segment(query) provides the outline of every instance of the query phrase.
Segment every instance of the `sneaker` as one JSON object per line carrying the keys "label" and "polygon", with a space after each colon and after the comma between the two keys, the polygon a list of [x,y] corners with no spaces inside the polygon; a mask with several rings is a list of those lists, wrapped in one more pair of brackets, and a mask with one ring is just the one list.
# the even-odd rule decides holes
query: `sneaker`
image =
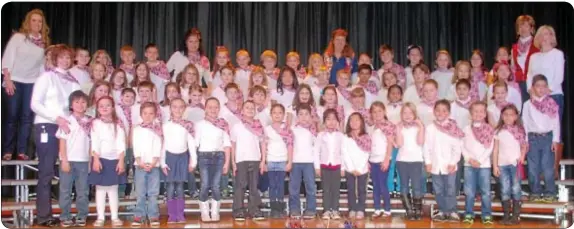
{"label": "sneaker", "polygon": [[356,216],[356,212],[354,211],[350,211],[348,217],[349,218],[355,218]]}
{"label": "sneaker", "polygon": [[391,217],[391,211],[383,211],[383,213],[382,217],[384,218]]}
{"label": "sneaker", "polygon": [[155,227],[160,225],[159,219],[157,218],[151,218],[150,221],[150,226],[151,226]]}
{"label": "sneaker", "polygon": [[374,219],[377,218],[381,217],[383,213],[383,211],[379,210],[375,210],[371,217],[372,218]]}
{"label": "sneaker", "polygon": [[138,227],[142,225],[144,223],[142,218],[140,217],[134,217],[134,218],[131,224],[132,227]]}
{"label": "sneaker", "polygon": [[331,215],[332,215],[331,211],[324,211],[321,218],[325,220],[327,220],[331,219]]}
{"label": "sneaker", "polygon": [[98,220],[94,221],[93,226],[96,227],[103,227],[105,223],[105,220],[101,219],[96,219]]}
{"label": "sneaker", "polygon": [[546,196],[548,197],[541,198],[541,202],[548,203],[553,203],[557,201],[557,198],[553,196]]}
{"label": "sneaker", "polygon": [[294,219],[298,219],[301,218],[301,213],[298,211],[294,211],[290,213],[290,218]]}
{"label": "sneaker", "polygon": [[493,220],[492,216],[486,216],[482,218],[482,223],[485,225],[491,225],[493,224]]}
{"label": "sneaker", "polygon": [[253,214],[252,215],[252,219],[256,221],[260,221],[265,219],[264,215],[261,211],[257,211]]}
{"label": "sneaker", "polygon": [[337,211],[333,211],[329,212],[331,213],[331,219],[336,220],[337,220],[341,219],[340,213]]}
{"label": "sneaker", "polygon": [[315,212],[305,211],[303,214],[303,218],[306,219],[314,219],[316,215],[316,213]]}
{"label": "sneaker", "polygon": [[242,222],[246,220],[246,219],[245,215],[243,211],[239,211],[235,213],[233,217],[235,221],[239,221]]}
{"label": "sneaker", "polygon": [[61,226],[65,228],[73,226],[74,224],[72,220],[61,220],[60,225]]}
{"label": "sneaker", "polygon": [[466,214],[463,220],[463,223],[468,224],[473,224],[474,222],[474,216],[469,214]]}
{"label": "sneaker", "polygon": [[112,222],[112,226],[117,227],[119,227],[123,226],[123,221],[122,221],[119,219],[113,219]]}
{"label": "sneaker", "polygon": [[458,214],[459,213],[453,212],[449,214],[448,217],[448,221],[453,222],[460,222],[460,218]]}
{"label": "sneaker", "polygon": [[443,222],[447,220],[446,216],[443,212],[439,212],[435,214],[434,213],[432,220],[436,222]]}
{"label": "sneaker", "polygon": [[364,219],[365,215],[363,211],[359,211],[356,213],[356,217],[354,217],[358,220],[360,220]]}
{"label": "sneaker", "polygon": [[76,219],[75,222],[75,226],[83,227],[86,226],[86,219]]}
{"label": "sneaker", "polygon": [[530,195],[528,199],[529,201],[534,202],[539,202],[541,200],[541,196],[535,195]]}

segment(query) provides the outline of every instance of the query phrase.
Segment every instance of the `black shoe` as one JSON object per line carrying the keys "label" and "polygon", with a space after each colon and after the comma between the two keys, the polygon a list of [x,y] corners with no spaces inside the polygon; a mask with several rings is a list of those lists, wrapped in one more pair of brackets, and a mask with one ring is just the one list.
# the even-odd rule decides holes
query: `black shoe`
{"label": "black shoe", "polygon": [[503,214],[503,219],[501,220],[501,224],[506,225],[510,225],[510,200],[505,200],[507,201],[502,201],[502,205],[504,216]]}
{"label": "black shoe", "polygon": [[517,200],[513,200],[512,203],[512,217],[510,218],[509,225],[515,225],[519,224],[520,220],[520,219],[521,201]]}
{"label": "black shoe", "polygon": [[243,210],[240,210],[236,212],[233,216],[234,220],[237,221],[245,221],[246,218]]}
{"label": "black shoe", "polygon": [[412,204],[409,197],[410,196],[404,195],[401,196],[401,201],[406,212],[406,218],[409,220],[414,220],[415,218],[413,209]]}
{"label": "black shoe", "polygon": [[60,225],[60,224],[59,220],[55,219],[48,219],[48,220],[38,223],[38,225],[46,227],[59,227]]}
{"label": "black shoe", "polygon": [[265,219],[264,214],[260,211],[256,211],[252,214],[251,215],[252,219],[256,221],[264,220]]}
{"label": "black shoe", "polygon": [[416,220],[421,220],[422,216],[422,198],[413,198],[413,202],[414,218]]}

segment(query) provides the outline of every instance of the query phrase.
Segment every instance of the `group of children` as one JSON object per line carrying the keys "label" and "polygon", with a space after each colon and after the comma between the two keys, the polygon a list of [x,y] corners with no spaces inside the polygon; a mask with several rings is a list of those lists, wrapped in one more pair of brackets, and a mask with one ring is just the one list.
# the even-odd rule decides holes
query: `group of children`
{"label": "group of children", "polygon": [[[555,200],[554,170],[542,168],[560,141],[559,107],[549,95],[548,79],[542,74],[529,78],[530,99],[523,104],[518,86],[512,79],[512,70],[508,61],[508,50],[500,48],[492,75],[484,72],[482,55],[477,50],[469,61],[460,61],[451,69],[450,56],[446,50],[437,51],[436,70],[432,73],[422,60],[422,47],[409,46],[410,67],[404,69],[393,62],[393,49],[385,44],[380,50],[383,67],[378,71],[373,70],[368,54],[359,55],[357,69],[336,70],[336,85],[329,84],[331,66],[318,54],[310,55],[308,69],[301,68],[299,54],[289,52],[285,68],[276,68],[277,56],[271,49],[261,53],[262,66],[251,66],[249,52],[241,50],[236,53],[238,68],[230,65],[229,50],[218,47],[211,75],[202,71],[210,66],[199,60],[187,65],[172,79],[168,71],[170,65],[158,60],[156,46],[148,45],[145,50],[146,62],[134,64],[135,54],[128,45],[121,50],[122,65],[114,70],[105,51],[97,51],[83,82],[83,91],[76,91],[70,95],[70,133],[59,132],[61,171],[76,174],[76,191],[80,177],[85,177],[96,189],[97,219],[93,226],[104,226],[105,199],[108,195],[113,226],[124,224],[118,217],[118,185],[125,184],[127,171],[133,167],[135,190],[138,196],[132,226],[139,226],[148,221],[151,226],[159,225],[158,197],[161,177],[166,182],[168,223],[185,223],[184,183],[188,182],[189,173],[199,170],[200,178],[199,206],[203,222],[220,221],[221,185],[229,172],[233,178],[233,218],[240,221],[250,218],[262,221],[260,188],[262,177],[268,178],[268,191],[272,218],[286,217],[285,180],[288,175],[289,217],[313,218],[317,215],[316,178],[321,177],[323,219],[341,219],[339,209],[341,177],[346,179],[349,218],[364,219],[368,177],[373,182],[374,218],[390,217],[390,195],[396,185],[409,220],[421,220],[427,173],[431,176],[434,193],[440,211],[432,219],[438,221],[459,221],[456,201],[463,175],[467,206],[463,222],[472,223],[474,219],[474,203],[477,192],[481,195],[482,223],[492,224],[490,197],[491,172],[499,179],[505,225],[518,223],[521,200],[520,178],[517,173],[527,159],[533,177],[544,171],[547,201]],[[78,72],[88,68],[89,56],[86,50],[76,50],[77,65],[68,70],[81,82]],[[87,193],[79,191],[77,225],[84,226],[87,213]],[[62,226],[74,226],[69,213],[70,201],[63,203]],[[300,196],[301,182],[305,187],[306,209],[301,209]],[[90,171],[75,170],[75,163],[90,163]],[[539,184],[531,184],[533,194],[539,198],[542,192]],[[60,188],[60,196],[70,195],[70,188]],[[249,193],[247,208],[243,203],[247,189]],[[207,81],[207,89],[200,85]]]}

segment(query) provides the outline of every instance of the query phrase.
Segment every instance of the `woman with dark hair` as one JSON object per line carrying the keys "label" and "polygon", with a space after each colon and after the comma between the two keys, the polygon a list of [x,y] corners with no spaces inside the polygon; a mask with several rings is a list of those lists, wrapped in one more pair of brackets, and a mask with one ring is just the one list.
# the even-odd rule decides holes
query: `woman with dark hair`
{"label": "woman with dark hair", "polygon": [[167,63],[167,67],[169,72],[173,72],[173,81],[175,81],[175,77],[189,64],[194,64],[197,68],[200,74],[200,78],[202,82],[202,86],[205,87],[211,82],[210,71],[210,66],[209,59],[206,57],[202,47],[202,41],[201,32],[196,28],[192,28],[186,32],[180,50],[173,53],[169,59]]}
{"label": "woman with dark hair", "polygon": [[30,107],[30,103],[34,84],[38,78],[44,61],[44,53],[45,47],[49,46],[50,40],[48,35],[49,31],[49,27],[45,23],[45,17],[43,12],[38,9],[33,9],[27,13],[25,18],[18,32],[11,37],[5,48],[2,59],[3,89],[3,97],[5,98],[8,111],[7,117],[3,119],[3,130],[2,146],[3,160],[11,160],[13,153],[17,153],[17,159],[22,160],[27,160],[33,155],[26,155],[28,140],[31,130],[34,118],[34,114]]}
{"label": "woman with dark hair", "polygon": [[347,68],[352,73],[357,72],[358,68],[358,64],[357,59],[354,52],[352,48],[347,40],[348,32],[343,29],[336,29],[332,33],[330,42],[324,53],[324,59],[326,64],[330,70],[330,75],[329,84],[338,85],[337,80],[336,74],[338,70]]}

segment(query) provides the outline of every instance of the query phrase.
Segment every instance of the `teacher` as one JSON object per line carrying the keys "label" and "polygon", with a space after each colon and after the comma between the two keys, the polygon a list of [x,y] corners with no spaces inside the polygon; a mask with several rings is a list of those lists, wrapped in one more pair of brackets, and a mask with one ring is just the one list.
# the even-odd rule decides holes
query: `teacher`
{"label": "teacher", "polygon": [[324,59],[326,64],[330,69],[330,74],[329,83],[332,84],[337,85],[336,73],[340,70],[345,68],[349,69],[351,73],[357,72],[358,66],[357,59],[353,50],[349,43],[347,42],[347,38],[348,34],[346,30],[342,29],[337,29],[332,32],[331,39],[324,53]]}
{"label": "teacher", "polygon": [[202,82],[203,87],[207,87],[206,84],[211,82],[210,66],[209,59],[206,57],[202,47],[202,43],[201,32],[196,28],[192,28],[186,32],[183,40],[182,45],[180,50],[173,53],[169,59],[167,63],[167,67],[169,72],[175,71],[172,78],[174,82],[180,72],[189,64],[194,64],[198,70],[200,78]]}
{"label": "teacher", "polygon": [[3,123],[4,129],[3,133],[2,146],[3,160],[11,160],[15,152],[18,160],[29,160],[34,155],[27,155],[28,139],[31,131],[34,114],[30,107],[30,103],[34,84],[38,78],[44,62],[44,49],[50,44],[49,32],[49,28],[45,21],[44,12],[38,9],[33,9],[27,13],[25,18],[18,32],[11,37],[5,49],[2,60],[3,88],[2,92],[5,99],[8,111]]}

